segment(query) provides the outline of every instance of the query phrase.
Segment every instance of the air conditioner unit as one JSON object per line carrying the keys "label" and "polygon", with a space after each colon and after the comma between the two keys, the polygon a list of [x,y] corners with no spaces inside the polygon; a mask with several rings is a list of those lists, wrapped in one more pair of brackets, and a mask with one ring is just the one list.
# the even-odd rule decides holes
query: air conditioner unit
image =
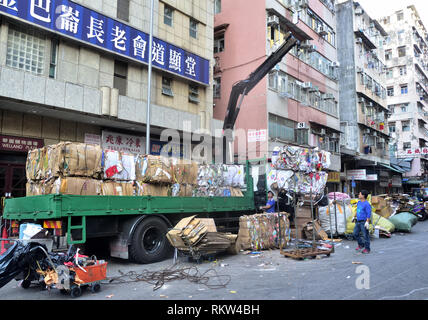
{"label": "air conditioner unit", "polygon": [[317,30],[317,34],[318,33],[322,36],[323,36],[328,34],[326,29],[323,25],[319,25]]}
{"label": "air conditioner unit", "polygon": [[340,63],[336,61],[335,61],[331,63],[331,67],[335,68],[340,67]]}
{"label": "air conditioner unit", "polygon": [[268,25],[272,25],[279,24],[279,17],[275,15],[272,15],[268,17]]}
{"label": "air conditioner unit", "polygon": [[355,9],[355,14],[358,15],[362,15],[363,13],[363,11],[361,7],[359,7]]}
{"label": "air conditioner unit", "polygon": [[325,135],[326,134],[326,130],[324,128],[320,130],[320,134],[322,135]]}
{"label": "air conditioner unit", "polygon": [[324,98],[325,100],[330,99],[334,99],[334,95],[330,93],[326,93],[324,96]]}
{"label": "air conditioner unit", "polygon": [[297,122],[296,129],[308,129],[308,126],[306,122],[299,122],[298,124]]}
{"label": "air conditioner unit", "polygon": [[308,89],[312,88],[312,83],[310,82],[304,82],[302,88],[304,89]]}

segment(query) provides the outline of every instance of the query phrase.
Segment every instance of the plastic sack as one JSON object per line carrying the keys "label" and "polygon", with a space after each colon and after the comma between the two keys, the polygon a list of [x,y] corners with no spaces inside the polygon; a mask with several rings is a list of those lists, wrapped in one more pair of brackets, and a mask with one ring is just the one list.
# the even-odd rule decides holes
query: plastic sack
{"label": "plastic sack", "polygon": [[417,223],[418,219],[416,216],[408,212],[402,212],[393,216],[388,219],[390,222],[394,224],[396,230],[398,231],[411,232],[411,228]]}
{"label": "plastic sack", "polygon": [[[336,213],[334,204],[331,201],[328,206],[324,207],[319,207],[318,211],[319,215],[320,224],[324,231],[330,233],[330,219],[331,221],[331,230],[333,234],[337,234],[341,235],[346,233],[347,220],[349,216],[352,216],[352,210],[350,205],[344,205],[336,204]],[[335,227],[337,223],[337,228]]]}
{"label": "plastic sack", "polygon": [[395,226],[392,222],[385,218],[375,213],[372,213],[372,219],[373,225],[377,227],[378,226],[383,230],[387,231],[387,232],[391,233],[395,231]]}

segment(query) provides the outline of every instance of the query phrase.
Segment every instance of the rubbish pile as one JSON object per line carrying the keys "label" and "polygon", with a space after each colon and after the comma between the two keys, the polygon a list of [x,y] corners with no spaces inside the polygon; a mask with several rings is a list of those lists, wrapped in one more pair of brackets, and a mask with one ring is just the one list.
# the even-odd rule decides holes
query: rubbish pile
{"label": "rubbish pile", "polygon": [[4,286],[14,279],[18,281],[22,279],[21,287],[25,289],[29,288],[32,282],[42,283],[49,289],[59,289],[64,294],[71,294],[72,297],[77,297],[81,295],[83,286],[90,286],[93,293],[100,291],[100,281],[106,279],[106,273],[107,263],[102,260],[97,260],[96,257],[90,257],[79,254],[79,250],[72,246],[69,249],[67,253],[56,253],[48,252],[47,248],[44,244],[36,242],[30,242],[26,244],[21,241],[15,241],[13,245],[0,257],[0,288]]}
{"label": "rubbish pile", "polygon": [[200,165],[195,162],[186,160],[153,155],[133,154],[112,150],[102,149],[101,146],[82,143],[63,142],[58,144],[32,150],[28,154],[26,165],[27,186],[27,196],[51,194],[86,195],[145,196],[175,196],[198,197],[218,196],[225,197],[243,197],[242,190],[246,188],[244,167],[240,165]]}
{"label": "rubbish pile", "polygon": [[234,245],[237,237],[237,235],[217,232],[217,230],[213,219],[208,219],[196,218],[195,214],[194,216],[181,219],[176,226],[168,232],[166,236],[172,246],[187,255],[191,256],[195,259],[199,259],[201,257],[225,251]]}

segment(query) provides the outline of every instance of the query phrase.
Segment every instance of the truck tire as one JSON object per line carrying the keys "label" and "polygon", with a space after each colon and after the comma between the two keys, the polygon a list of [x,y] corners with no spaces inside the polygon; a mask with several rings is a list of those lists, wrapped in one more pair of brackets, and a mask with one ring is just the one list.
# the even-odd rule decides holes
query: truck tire
{"label": "truck tire", "polygon": [[172,254],[173,249],[166,237],[168,231],[168,227],[165,221],[158,217],[149,217],[142,220],[137,227],[132,237],[129,252],[130,258],[134,261],[142,264],[158,262],[163,260]]}

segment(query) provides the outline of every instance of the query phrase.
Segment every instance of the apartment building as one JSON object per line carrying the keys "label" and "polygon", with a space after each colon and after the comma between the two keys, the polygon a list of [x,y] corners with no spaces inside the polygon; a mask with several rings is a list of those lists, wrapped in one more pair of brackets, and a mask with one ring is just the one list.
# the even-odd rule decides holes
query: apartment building
{"label": "apartment building", "polygon": [[375,20],[371,18],[358,2],[348,0],[337,4],[337,24],[341,26],[337,29],[338,41],[338,57],[340,64],[340,116],[342,136],[341,142],[342,160],[342,178],[345,182],[346,189],[343,191],[358,193],[362,188],[378,194],[386,192],[394,175],[399,174],[398,170],[391,167],[388,148],[389,136],[388,122],[389,112],[387,105],[387,91],[385,73],[385,49],[384,44],[387,34],[381,25]]}
{"label": "apartment building", "polygon": [[[26,153],[29,149],[64,141],[90,142],[129,152],[145,152],[146,114],[148,91],[148,77],[150,17],[150,0],[78,0],[74,1],[58,0],[6,1],[0,1],[0,166],[1,196],[19,196],[25,194],[25,165]],[[154,1],[153,48],[151,56],[153,63],[151,94],[151,152],[157,154],[164,143],[159,140],[162,129],[177,129],[181,134],[202,128],[208,130],[221,126],[221,121],[212,121],[213,103],[212,85],[213,0]],[[180,156],[184,150],[179,146],[173,150],[173,155]]]}
{"label": "apartment building", "polygon": [[388,107],[391,113],[388,124],[392,137],[393,158],[392,163],[404,169],[403,185],[407,191],[420,184],[428,181],[428,34],[415,7],[411,5],[378,20],[388,33],[385,46],[385,57],[387,69],[386,77],[387,85],[387,97]]}
{"label": "apartment building", "polygon": [[246,142],[245,148],[234,149],[236,156],[246,158],[270,158],[274,149],[289,144],[320,148],[332,152],[332,173],[329,186],[330,190],[338,188],[340,167],[340,150],[339,143],[340,133],[338,79],[336,16],[334,1],[326,0],[280,0],[252,1],[250,6],[246,0],[216,0],[214,22],[214,56],[216,63],[214,67],[214,118],[224,120],[230,92],[233,84],[248,77],[263,61],[283,43],[285,34],[289,32],[300,41],[300,46],[294,48],[243,100],[235,128],[241,131],[240,139]]}

